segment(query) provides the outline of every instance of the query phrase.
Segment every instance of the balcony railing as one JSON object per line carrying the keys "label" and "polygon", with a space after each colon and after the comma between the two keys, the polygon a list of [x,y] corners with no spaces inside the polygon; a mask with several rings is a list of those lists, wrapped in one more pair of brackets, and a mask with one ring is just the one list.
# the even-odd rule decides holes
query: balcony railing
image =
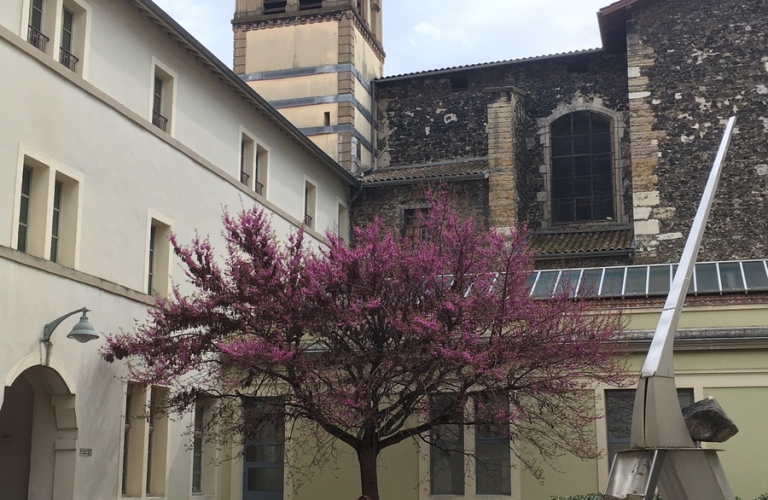
{"label": "balcony railing", "polygon": [[304,225],[305,225],[311,228],[312,226],[313,217],[307,214],[305,214],[304,219]]}
{"label": "balcony railing", "polygon": [[240,176],[240,180],[242,184],[248,185],[250,176],[249,174],[243,171],[241,171]]}
{"label": "balcony railing", "polygon": [[254,189],[256,193],[263,196],[264,185],[260,182],[256,181],[255,184]]}
{"label": "balcony railing", "polygon": [[156,111],[153,111],[152,119],[152,123],[159,128],[165,132],[168,120],[167,118],[166,118]]}
{"label": "balcony railing", "polygon": [[37,29],[32,26],[29,26],[28,31],[28,42],[34,46],[41,51],[45,52],[46,49],[46,45],[49,40],[49,38],[43,34]]}
{"label": "balcony railing", "polygon": [[64,48],[60,48],[60,58],[59,56],[60,63],[69,69],[74,72],[76,71],[76,66],[79,61],[79,59],[71,53]]}

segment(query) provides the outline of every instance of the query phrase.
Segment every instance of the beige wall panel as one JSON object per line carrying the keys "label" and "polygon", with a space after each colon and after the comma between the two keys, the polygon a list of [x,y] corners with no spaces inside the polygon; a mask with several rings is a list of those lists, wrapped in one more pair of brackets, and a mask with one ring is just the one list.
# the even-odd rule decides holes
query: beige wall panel
{"label": "beige wall panel", "polygon": [[[293,498],[295,500],[340,499],[356,499],[361,495],[359,469],[356,456],[349,446],[338,443],[336,447],[338,451],[338,457],[327,462],[320,469],[311,469],[311,482],[299,473],[294,479],[295,488]],[[379,492],[382,499],[403,500],[418,500],[418,451],[414,441],[406,441],[393,447],[385,449],[380,456],[378,465]],[[307,466],[306,459],[300,466]]]}
{"label": "beige wall panel", "polygon": [[355,79],[355,97],[360,103],[366,111],[371,111],[371,95],[360,82],[356,77]]}
{"label": "beige wall panel", "polygon": [[369,81],[381,77],[382,73],[381,68],[381,63],[376,54],[363,36],[361,32],[355,29],[355,65],[357,69],[365,79]]}
{"label": "beige wall panel", "polygon": [[[252,73],[285,69],[311,67],[337,64],[338,58],[338,22],[323,22],[314,24],[303,24],[298,26],[282,27],[249,31],[246,35],[247,48],[246,53],[246,73]],[[268,50],[262,49],[268,46]]]}
{"label": "beige wall panel", "polygon": [[[674,357],[674,363],[677,374],[688,372],[735,371],[744,370],[768,370],[768,353],[764,350],[700,350],[698,351],[676,351]],[[645,359],[646,352],[630,355],[628,367],[629,373],[638,374]]]}
{"label": "beige wall panel", "polygon": [[0,24],[15,33],[19,34],[20,27],[24,24],[21,20],[22,16],[22,0],[3,0],[0,4]]}
{"label": "beige wall panel", "polygon": [[269,80],[252,81],[248,84],[268,101],[296,98],[334,95],[338,94],[338,78],[336,74],[331,73],[329,74],[324,74]]}
{"label": "beige wall panel", "polygon": [[761,494],[768,492],[768,462],[765,458],[768,447],[768,434],[765,429],[765,425],[768,420],[768,387],[750,388],[732,387],[734,388],[704,388],[704,394],[715,398],[739,427],[739,432],[725,443],[713,443],[708,447],[725,450],[719,456],[735,496],[748,500],[755,499]]}
{"label": "beige wall panel", "polygon": [[[542,482],[538,481],[530,472],[522,470],[520,474],[521,480],[521,500],[548,500],[554,496],[567,496],[592,493],[599,491],[598,478],[598,468],[599,464],[597,460],[583,460],[570,454],[566,454],[556,460],[552,467],[544,465],[543,469],[544,477]],[[593,423],[593,433],[597,431]],[[514,483],[511,491],[516,491]]]}
{"label": "beige wall panel", "polygon": [[332,158],[336,159],[338,154],[338,134],[325,134],[321,135],[311,136],[308,138],[324,151]]}
{"label": "beige wall panel", "polygon": [[[680,320],[679,328],[706,328],[763,326],[768,324],[768,311],[762,306],[748,306],[720,307],[713,307],[693,306],[687,307],[683,310]],[[657,309],[629,310],[625,311],[625,316],[629,320],[628,329],[633,330],[655,330],[660,316],[661,306]]]}
{"label": "beige wall panel", "polygon": [[279,109],[280,113],[292,122],[295,126],[300,128],[307,127],[319,127],[324,126],[325,112],[330,113],[330,123],[336,125],[338,106],[335,102],[328,104],[321,104],[309,106],[305,106]]}

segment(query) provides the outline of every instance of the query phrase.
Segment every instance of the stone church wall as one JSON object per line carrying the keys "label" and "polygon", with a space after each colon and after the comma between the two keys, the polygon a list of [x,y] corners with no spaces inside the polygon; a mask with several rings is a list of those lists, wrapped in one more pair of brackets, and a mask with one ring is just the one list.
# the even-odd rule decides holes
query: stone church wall
{"label": "stone church wall", "polygon": [[737,115],[737,125],[699,257],[699,261],[765,258],[768,234],[765,230],[768,217],[768,51],[768,3],[764,0],[694,0],[658,2],[636,13],[628,29],[628,58],[635,229],[637,249],[636,263],[678,261],[728,118]]}
{"label": "stone church wall", "polygon": [[[388,81],[384,80],[376,83],[378,139],[377,143],[379,167],[410,165],[462,158],[488,157],[489,153],[489,107],[499,99],[499,89],[515,88],[523,112],[518,116],[514,132],[517,147],[513,153],[517,170],[518,219],[534,230],[547,226],[547,200],[545,149],[537,120],[544,119],[565,107],[594,104],[611,111],[624,114],[628,111],[626,59],[623,54],[608,54],[601,52],[587,52],[547,59],[454,71],[445,74]],[[625,212],[631,216],[630,172],[625,168],[620,183],[624,192]],[[629,162],[629,136],[625,133],[621,138],[619,156]],[[621,123],[622,129],[627,129],[628,123]]]}

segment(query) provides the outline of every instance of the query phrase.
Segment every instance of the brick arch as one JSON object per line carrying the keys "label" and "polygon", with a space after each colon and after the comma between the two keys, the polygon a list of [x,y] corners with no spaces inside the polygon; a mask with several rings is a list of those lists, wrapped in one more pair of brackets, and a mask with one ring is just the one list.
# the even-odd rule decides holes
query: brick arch
{"label": "brick arch", "polygon": [[537,199],[544,204],[542,228],[551,228],[553,224],[552,203],[552,162],[551,139],[551,126],[557,120],[569,114],[580,111],[589,111],[605,117],[610,122],[611,139],[615,224],[629,225],[629,216],[626,211],[624,201],[623,169],[628,165],[628,160],[621,157],[621,140],[628,130],[627,123],[627,113],[613,110],[604,106],[602,99],[596,97],[590,100],[579,98],[570,103],[562,103],[555,108],[549,116],[537,120],[539,140],[543,147],[544,155],[544,162],[540,167],[540,171],[544,178],[545,191],[537,193]]}

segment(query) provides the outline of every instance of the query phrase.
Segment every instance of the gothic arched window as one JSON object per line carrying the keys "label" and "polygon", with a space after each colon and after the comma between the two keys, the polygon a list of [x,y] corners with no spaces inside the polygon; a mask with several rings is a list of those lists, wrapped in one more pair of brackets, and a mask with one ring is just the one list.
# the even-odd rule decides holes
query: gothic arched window
{"label": "gothic arched window", "polygon": [[613,163],[611,141],[611,127],[610,118],[590,111],[577,111],[558,118],[551,124],[552,180],[552,214],[554,223],[567,223],[614,220]]}

